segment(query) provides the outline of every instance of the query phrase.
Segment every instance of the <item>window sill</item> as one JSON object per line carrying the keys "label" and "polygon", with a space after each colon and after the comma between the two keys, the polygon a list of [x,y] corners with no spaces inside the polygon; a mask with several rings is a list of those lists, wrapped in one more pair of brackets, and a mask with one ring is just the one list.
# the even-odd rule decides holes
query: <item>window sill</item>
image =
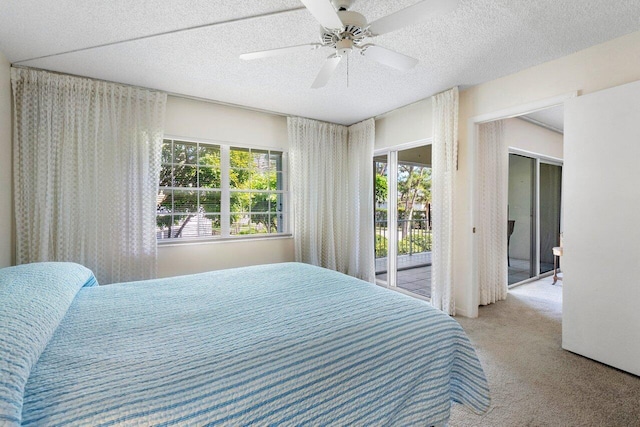
{"label": "window sill", "polygon": [[182,239],[176,239],[173,241],[167,241],[168,239],[156,242],[158,247],[180,246],[187,245],[200,245],[224,243],[241,242],[272,240],[291,239],[293,238],[292,234],[276,234],[278,235],[262,236],[258,237],[246,236],[219,238]]}

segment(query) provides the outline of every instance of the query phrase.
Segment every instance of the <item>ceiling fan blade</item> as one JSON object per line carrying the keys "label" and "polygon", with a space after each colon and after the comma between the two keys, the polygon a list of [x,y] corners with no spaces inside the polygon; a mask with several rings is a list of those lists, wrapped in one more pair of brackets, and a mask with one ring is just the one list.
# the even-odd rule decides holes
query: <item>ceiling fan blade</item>
{"label": "ceiling fan blade", "polygon": [[363,46],[361,53],[362,55],[370,59],[390,67],[403,71],[409,70],[417,64],[419,60],[408,56],[388,49],[380,46],[370,44]]}
{"label": "ceiling fan blade", "polygon": [[341,56],[332,55],[327,58],[325,63],[320,71],[311,87],[311,88],[316,89],[325,86],[328,82],[342,58]]}
{"label": "ceiling fan blade", "polygon": [[250,60],[276,56],[286,55],[286,54],[295,52],[302,51],[314,50],[318,48],[323,45],[317,43],[300,45],[293,46],[273,49],[241,54],[240,59],[246,60]]}
{"label": "ceiling fan blade", "polygon": [[342,28],[343,24],[337,13],[329,0],[300,0],[315,18],[323,27],[331,29]]}
{"label": "ceiling fan blade", "polygon": [[379,35],[391,32],[410,25],[415,24],[432,17],[448,13],[457,7],[459,0],[424,0],[420,2],[379,19],[370,24],[369,29],[372,35]]}

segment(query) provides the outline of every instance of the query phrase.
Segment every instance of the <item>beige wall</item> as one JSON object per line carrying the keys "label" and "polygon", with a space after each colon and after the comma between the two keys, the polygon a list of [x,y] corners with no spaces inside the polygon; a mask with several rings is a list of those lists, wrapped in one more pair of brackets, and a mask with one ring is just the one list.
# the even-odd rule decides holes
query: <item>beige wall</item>
{"label": "beige wall", "polygon": [[286,262],[294,260],[293,249],[293,238],[265,238],[263,239],[236,241],[226,241],[184,244],[160,245],[158,249],[158,277],[166,277],[203,272],[213,270],[262,264]]}
{"label": "beige wall", "polygon": [[504,137],[508,147],[557,159],[563,159],[563,135],[545,128],[517,118],[513,118],[504,120]]}
{"label": "beige wall", "polygon": [[469,120],[474,117],[577,91],[581,94],[585,94],[635,81],[640,79],[640,31],[587,49],[580,52],[462,91],[460,97],[459,134],[459,166],[455,199],[454,240],[454,276],[457,311],[462,314],[472,316],[477,314],[477,292],[473,279],[472,258],[473,260],[472,205],[472,185],[470,150],[468,134]]}
{"label": "beige wall", "polygon": [[272,148],[288,148],[288,140],[287,119],[283,116],[234,107],[208,102],[173,96],[169,96],[167,102],[165,125],[165,134],[169,135],[196,138],[200,139],[260,146]]}
{"label": "beige wall", "polygon": [[12,126],[11,103],[10,64],[0,51],[0,172],[0,187],[3,189],[0,194],[0,268],[12,265],[14,264],[14,253],[13,233],[14,226],[13,213],[12,154],[12,149],[11,132]]}
{"label": "beige wall", "polygon": [[395,110],[375,118],[375,140],[374,149],[378,150],[395,146],[427,139],[432,137],[432,105],[431,98],[417,102]]}
{"label": "beige wall", "polygon": [[[288,149],[287,119],[282,116],[184,98],[168,96],[165,126],[165,134],[177,137],[181,137],[282,149]],[[267,263],[287,262],[294,260],[293,238],[269,238],[271,239],[208,242],[189,244],[158,245],[158,277],[164,277],[201,272],[211,270]]]}

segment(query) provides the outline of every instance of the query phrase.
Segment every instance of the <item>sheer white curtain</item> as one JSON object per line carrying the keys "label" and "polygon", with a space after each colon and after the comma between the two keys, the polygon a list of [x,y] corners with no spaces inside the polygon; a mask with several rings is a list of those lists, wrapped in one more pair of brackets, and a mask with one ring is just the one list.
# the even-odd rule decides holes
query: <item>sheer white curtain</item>
{"label": "sheer white curtain", "polygon": [[290,117],[288,121],[291,167],[292,193],[294,216],[295,261],[317,265],[352,275],[367,281],[374,281],[373,230],[373,168],[371,163],[373,155],[374,123],[372,119],[348,128],[344,126],[295,117]]}
{"label": "sheer white curtain", "polygon": [[478,278],[480,289],[480,304],[485,305],[506,299],[508,282],[507,255],[507,226],[508,180],[508,148],[503,137],[503,121],[495,121],[478,125],[478,166],[477,183],[479,207],[479,216],[477,220],[477,228]]}
{"label": "sheer white curtain", "polygon": [[455,175],[457,159],[459,94],[457,87],[433,96],[432,191],[433,226],[432,269],[432,280],[431,305],[451,315],[455,315],[453,276],[453,219],[454,205],[453,196]]}
{"label": "sheer white curtain", "polygon": [[166,94],[94,80],[33,70],[12,68],[12,83],[14,98],[14,171],[17,238],[16,256],[18,264],[39,261],[74,261],[91,268],[101,283],[152,278],[156,273],[155,216]]}
{"label": "sheer white curtain", "polygon": [[373,149],[375,141],[375,119],[370,119],[350,126],[348,130],[348,170],[349,176],[348,183],[347,206],[348,210],[347,215],[349,225],[348,229],[351,254],[349,260],[348,274],[370,282],[375,282],[375,257],[373,231],[374,206],[373,169]]}

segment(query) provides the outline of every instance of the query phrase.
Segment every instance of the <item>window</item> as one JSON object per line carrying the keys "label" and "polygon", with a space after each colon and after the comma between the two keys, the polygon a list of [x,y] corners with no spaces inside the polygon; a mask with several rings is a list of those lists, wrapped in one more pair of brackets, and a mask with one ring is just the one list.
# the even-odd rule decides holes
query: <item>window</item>
{"label": "window", "polygon": [[156,232],[158,240],[232,237],[245,236],[261,236],[285,233],[286,180],[285,153],[278,151],[230,146],[226,145],[165,139],[162,148],[160,187],[157,199],[157,223]]}

